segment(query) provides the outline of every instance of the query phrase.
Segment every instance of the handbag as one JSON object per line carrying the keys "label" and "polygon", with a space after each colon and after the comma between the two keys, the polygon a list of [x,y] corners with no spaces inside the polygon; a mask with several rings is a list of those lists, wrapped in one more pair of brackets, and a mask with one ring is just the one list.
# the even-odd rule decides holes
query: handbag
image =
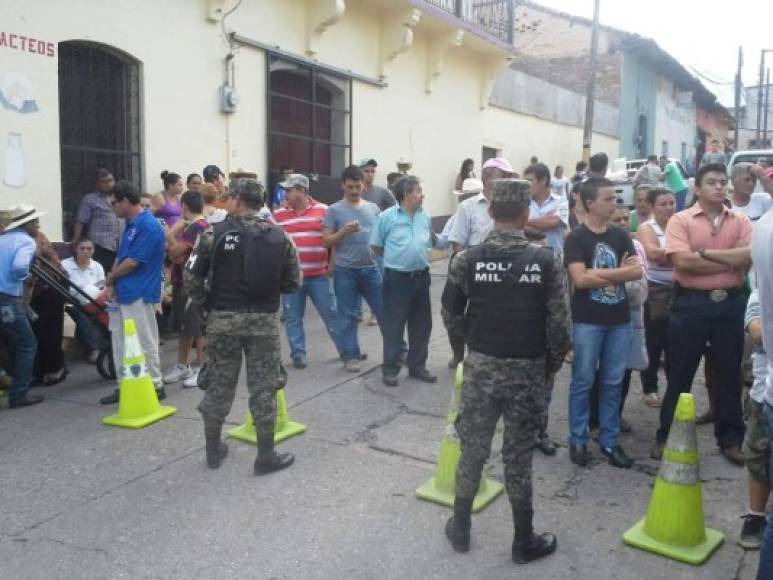
{"label": "handbag", "polygon": [[650,284],[647,303],[649,314],[649,319],[652,321],[662,320],[669,317],[673,300],[673,286],[662,284]]}
{"label": "handbag", "polygon": [[632,327],[633,325],[633,335],[626,368],[636,370],[644,370],[648,368],[649,364],[649,360],[646,345],[645,332],[643,316],[643,309],[639,306],[630,308]]}

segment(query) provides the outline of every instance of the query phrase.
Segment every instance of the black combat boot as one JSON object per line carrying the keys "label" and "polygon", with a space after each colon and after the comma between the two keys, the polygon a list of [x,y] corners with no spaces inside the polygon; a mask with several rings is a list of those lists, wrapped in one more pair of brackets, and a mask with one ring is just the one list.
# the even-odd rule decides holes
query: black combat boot
{"label": "black combat boot", "polygon": [[214,421],[205,421],[206,458],[208,467],[212,469],[216,469],[220,467],[221,461],[228,455],[228,448],[225,442],[221,442],[221,435],[222,423]]}
{"label": "black combat boot", "polygon": [[514,563],[521,564],[527,563],[545,556],[552,554],[557,549],[557,538],[551,533],[545,533],[538,535],[534,535],[532,524],[533,514],[533,510],[514,510],[513,515],[515,532],[512,548],[512,559]]}
{"label": "black combat boot", "polygon": [[456,497],[454,503],[454,516],[447,521],[445,528],[445,532],[454,549],[459,552],[468,552],[470,548],[471,515],[473,500]]}
{"label": "black combat boot", "polygon": [[258,431],[258,454],[254,466],[254,474],[259,476],[264,475],[287,468],[294,463],[294,456],[289,453],[285,453],[279,454],[274,451],[274,435],[273,430],[262,431]]}

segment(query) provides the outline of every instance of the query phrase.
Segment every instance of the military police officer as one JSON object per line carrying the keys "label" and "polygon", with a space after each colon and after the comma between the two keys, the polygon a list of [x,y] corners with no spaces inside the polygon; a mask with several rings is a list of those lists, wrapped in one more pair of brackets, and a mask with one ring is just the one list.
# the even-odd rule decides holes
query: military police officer
{"label": "military police officer", "polygon": [[550,249],[528,243],[523,231],[529,216],[529,183],[523,180],[504,179],[496,181],[489,209],[495,227],[482,244],[458,254],[451,267],[442,300],[453,325],[464,326],[469,352],[464,363],[460,410],[457,425],[461,446],[461,457],[457,468],[454,513],[446,526],[446,534],[456,551],[467,552],[470,544],[471,510],[499,417],[504,419],[503,457],[506,487],[512,507],[515,531],[512,552],[513,562],[525,563],[554,552],[558,542],[553,534],[534,535],[532,525],[532,451],[545,406],[544,386],[559,369],[570,344],[569,319],[565,270]]}
{"label": "military police officer", "polygon": [[216,469],[227,453],[227,446],[220,441],[222,424],[231,409],[244,353],[246,362],[249,405],[258,435],[258,453],[254,468],[255,475],[261,475],[289,467],[294,461],[292,454],[277,454],[274,450],[274,430],[276,414],[275,391],[283,387],[286,376],[281,366],[279,309],[281,293],[292,293],[300,287],[301,277],[295,246],[281,228],[258,215],[263,203],[264,187],[254,179],[240,178],[231,182],[231,193],[235,198],[229,217],[201,235],[185,270],[185,283],[191,299],[207,311],[208,365],[206,377],[208,388],[198,408],[204,418],[207,465]]}

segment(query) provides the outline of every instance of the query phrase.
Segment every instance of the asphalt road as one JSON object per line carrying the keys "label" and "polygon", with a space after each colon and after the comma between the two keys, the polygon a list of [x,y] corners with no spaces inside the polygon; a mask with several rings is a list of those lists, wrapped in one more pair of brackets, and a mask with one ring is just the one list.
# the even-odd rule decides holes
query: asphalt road
{"label": "asphalt road", "polygon": [[[452,371],[446,367],[450,352],[439,316],[439,298],[444,280],[445,262],[433,264],[433,307],[435,318],[429,365],[441,378],[432,386],[401,377],[400,387],[389,389],[379,381],[380,339],[377,328],[362,324],[359,333],[369,357],[359,375],[346,374],[312,307],[307,314],[308,369],[292,370],[286,392],[291,418],[307,425],[309,431],[280,445],[297,456],[293,468],[259,479],[252,475],[255,447],[231,440],[229,456],[218,471],[205,467],[203,427],[196,406],[202,396],[199,390],[169,385],[167,403],[178,407],[175,416],[139,431],[102,426],[100,419],[112,411],[96,401],[110,390],[91,366],[76,361],[66,382],[46,390],[46,403],[18,411],[0,410],[0,579],[220,578],[327,578],[358,579],[499,578],[725,580],[755,578],[758,556],[736,546],[747,495],[744,470],[729,465],[717,452],[710,426],[698,428],[706,523],[725,532],[725,543],[704,566],[694,567],[626,547],[620,535],[645,514],[658,464],[647,458],[658,414],[639,401],[640,385],[635,377],[625,415],[635,430],[621,442],[637,461],[633,470],[618,470],[603,462],[594,447],[595,460],[587,469],[571,465],[565,444],[554,458],[534,455],[535,528],[554,531],[560,542],[556,555],[523,567],[510,563],[512,528],[509,505],[504,495],[473,518],[473,547],[468,554],[453,553],[442,532],[451,509],[415,499],[415,488],[432,476],[452,390]],[[549,429],[558,441],[566,441],[568,374],[566,364],[557,380]],[[240,424],[246,411],[247,396],[242,381],[228,423]],[[498,433],[490,467],[491,477],[502,480]],[[163,345],[166,367],[175,361],[176,342]],[[695,388],[700,410],[706,402],[701,378]]]}

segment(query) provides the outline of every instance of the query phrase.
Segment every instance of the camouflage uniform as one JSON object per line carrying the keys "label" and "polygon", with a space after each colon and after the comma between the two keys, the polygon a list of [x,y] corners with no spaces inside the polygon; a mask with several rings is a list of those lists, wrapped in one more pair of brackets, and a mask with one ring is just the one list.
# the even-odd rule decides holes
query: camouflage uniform
{"label": "camouflage uniform", "polygon": [[[544,385],[547,379],[557,372],[570,345],[570,323],[565,270],[558,259],[554,259],[552,275],[547,289],[546,348],[545,356],[537,359],[517,359],[499,358],[471,351],[465,360],[460,410],[457,426],[460,437],[462,454],[458,465],[456,479],[456,497],[471,499],[477,492],[483,467],[488,457],[497,421],[501,415],[504,420],[504,442],[502,450],[507,491],[514,510],[531,510],[532,497],[531,464],[534,441],[541,427],[545,408]],[[469,296],[466,252],[460,252],[452,263],[447,284],[452,291],[463,297]],[[483,243],[500,248],[526,248],[529,243],[521,230],[493,230]],[[463,300],[444,315],[444,321],[450,329],[464,328],[465,305]]]}
{"label": "camouflage uniform", "polygon": [[[232,310],[211,310],[206,321],[206,330],[208,342],[208,388],[198,408],[206,422],[222,423],[230,411],[235,395],[235,390],[244,355],[246,362],[249,407],[258,432],[273,431],[276,414],[275,391],[283,386],[284,378],[281,367],[279,335],[280,331],[279,312],[267,313]],[[286,233],[284,250],[286,254],[281,279],[279,283],[281,291],[286,293],[295,291],[300,287],[301,277],[296,248]],[[189,267],[184,270],[184,280],[186,291],[196,305],[206,309],[207,293],[205,277],[195,275]],[[214,236],[211,228],[201,235],[191,259],[209,264],[213,254]],[[256,214],[228,217],[242,227],[249,226],[260,227],[260,223],[266,223]]]}

